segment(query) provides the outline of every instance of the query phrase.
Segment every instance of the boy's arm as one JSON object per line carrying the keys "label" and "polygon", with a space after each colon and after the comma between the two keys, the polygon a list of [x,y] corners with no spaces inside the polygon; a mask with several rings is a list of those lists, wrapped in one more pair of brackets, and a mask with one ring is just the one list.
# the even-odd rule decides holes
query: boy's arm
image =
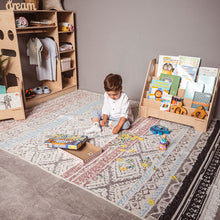
{"label": "boy's arm", "polygon": [[121,117],[117,125],[113,128],[112,132],[113,134],[117,134],[120,130],[123,125],[127,119],[125,117]]}
{"label": "boy's arm", "polygon": [[101,121],[101,125],[104,126],[106,125],[108,119],[108,115],[104,114],[103,115],[103,120]]}

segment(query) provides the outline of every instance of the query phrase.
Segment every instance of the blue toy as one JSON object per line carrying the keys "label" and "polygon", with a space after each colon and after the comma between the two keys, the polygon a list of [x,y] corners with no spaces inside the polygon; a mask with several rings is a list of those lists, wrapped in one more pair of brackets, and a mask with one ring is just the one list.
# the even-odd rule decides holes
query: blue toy
{"label": "blue toy", "polygon": [[150,130],[151,130],[153,134],[157,134],[161,135],[165,134],[169,134],[170,132],[166,127],[159,125],[155,125],[151,127]]}

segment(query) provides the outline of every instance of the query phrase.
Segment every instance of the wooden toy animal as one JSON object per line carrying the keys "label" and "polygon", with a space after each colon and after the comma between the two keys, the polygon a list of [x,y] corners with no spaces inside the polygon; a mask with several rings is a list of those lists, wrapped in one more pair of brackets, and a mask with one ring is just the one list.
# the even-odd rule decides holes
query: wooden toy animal
{"label": "wooden toy animal", "polygon": [[196,118],[202,119],[206,118],[204,117],[207,116],[207,114],[203,106],[200,106],[190,115]]}
{"label": "wooden toy animal", "polygon": [[187,110],[183,107],[182,108],[183,104],[182,102],[179,102],[178,105],[175,105],[171,106],[171,109],[173,109],[173,112],[179,114],[187,114]]}

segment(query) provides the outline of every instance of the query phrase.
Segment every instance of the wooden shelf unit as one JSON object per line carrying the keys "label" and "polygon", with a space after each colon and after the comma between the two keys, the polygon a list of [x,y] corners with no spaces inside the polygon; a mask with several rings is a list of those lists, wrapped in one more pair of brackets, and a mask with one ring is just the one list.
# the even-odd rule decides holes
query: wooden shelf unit
{"label": "wooden shelf unit", "polygon": [[[188,114],[186,115],[182,115],[171,112],[163,111],[160,110],[160,102],[158,101],[151,100],[147,99],[150,86],[152,79],[158,79],[156,76],[158,65],[156,61],[156,59],[152,59],[150,62],[148,69],[142,94],[139,106],[139,116],[147,118],[148,117],[153,117],[182,124],[194,127],[195,129],[199,131],[206,132],[209,125],[213,118],[217,98],[220,79],[220,73],[216,79],[215,85],[210,104],[209,111],[206,111],[208,115],[205,119],[200,119],[192,117],[191,114],[193,112],[197,109],[191,107],[192,101],[193,100],[184,98],[183,105],[184,103],[184,108],[186,108],[188,112]],[[182,89],[178,89],[178,93],[177,96],[182,97],[184,97],[184,92],[186,91]]]}
{"label": "wooden shelf unit", "polygon": [[[6,71],[6,75],[12,72],[20,82],[20,88],[18,85],[18,90],[20,89],[23,98],[22,109],[24,113],[24,108],[28,108],[62,95],[77,90],[77,75],[75,43],[75,31],[59,31],[59,22],[68,22],[75,27],[74,18],[74,12],[72,11],[39,10],[29,11],[20,11],[0,10],[0,53],[10,57],[10,63]],[[27,49],[21,47],[22,43],[21,41],[26,39],[30,36],[43,37],[51,37],[56,43],[58,51],[58,55],[56,69],[56,81],[44,80],[41,87],[48,86],[52,92],[48,94],[37,95],[31,99],[27,99],[25,96],[25,91],[24,76],[24,72],[27,71],[22,63],[23,59],[21,51]],[[71,57],[71,68],[61,72],[61,58]],[[47,19],[53,22],[55,25],[46,25],[30,26],[30,20],[39,21],[43,19]],[[29,27],[16,27],[16,19],[21,16],[26,18],[29,23]],[[60,42],[68,42],[72,44],[73,48],[72,50],[60,51]],[[13,118],[15,119],[16,110],[14,110],[12,115],[7,109],[7,114],[5,114],[4,110],[0,110],[1,115],[5,116],[0,118],[0,119]],[[65,77],[66,72],[68,72],[68,77]]]}

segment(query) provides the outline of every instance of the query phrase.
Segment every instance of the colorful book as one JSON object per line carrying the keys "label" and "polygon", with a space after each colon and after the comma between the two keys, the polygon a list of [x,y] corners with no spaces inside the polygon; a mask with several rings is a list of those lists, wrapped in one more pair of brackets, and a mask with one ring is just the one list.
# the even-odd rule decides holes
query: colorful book
{"label": "colorful book", "polygon": [[17,108],[21,108],[22,105],[21,100],[20,94],[19,92],[16,92],[12,93],[0,94],[0,110],[13,109]]}
{"label": "colorful book", "polygon": [[188,81],[190,81],[194,82],[196,78],[200,62],[200,58],[196,57],[180,56],[179,57],[179,62],[177,66],[175,74],[181,77],[180,87],[181,89],[185,89]]}
{"label": "colorful book", "polygon": [[188,81],[186,87],[184,95],[184,98],[193,99],[194,95],[194,94],[196,91],[199,92],[203,92],[204,88],[204,84],[202,84],[194,82]]}
{"label": "colorful book", "polygon": [[171,82],[172,83],[170,89],[169,94],[176,96],[177,94],[180,82],[180,76],[165,74],[162,73],[160,76],[160,80],[168,82]]}
{"label": "colorful book", "polygon": [[164,93],[161,100],[160,110],[167,111],[169,112],[171,104],[172,98],[174,96]]}
{"label": "colorful book", "polygon": [[201,84],[204,84],[204,91],[202,92],[207,93],[208,93],[212,94],[213,92],[216,79],[216,77],[208,75],[200,75],[199,73],[198,77],[197,82]]}
{"label": "colorful book", "polygon": [[4,85],[0,85],[0,94],[6,94],[6,87]]}
{"label": "colorful book", "polygon": [[148,95],[148,99],[156,100],[157,101],[161,101],[161,99],[163,95],[163,93],[167,93],[168,94],[170,90],[171,84],[170,82],[167,82],[160,80],[153,79],[150,85],[150,87]]}
{"label": "colorful book", "polygon": [[51,137],[47,140],[44,142],[47,147],[57,148],[72,149],[76,150],[80,148],[88,139],[88,136],[82,135],[72,135],[56,134],[56,135]]}
{"label": "colorful book", "polygon": [[160,55],[159,58],[158,64],[157,77],[159,77],[161,73],[173,75],[172,74],[176,73],[175,72],[175,70],[179,61],[179,57],[177,56]]}
{"label": "colorful book", "polygon": [[181,101],[183,103],[184,98],[176,96],[173,96],[172,99],[171,104],[174,105],[178,105]]}
{"label": "colorful book", "polygon": [[211,99],[211,97],[212,95],[208,93],[199,92],[195,92],[194,95],[191,107],[194,108],[198,108],[199,106],[203,106],[205,110],[208,110],[209,108],[210,103]]}

